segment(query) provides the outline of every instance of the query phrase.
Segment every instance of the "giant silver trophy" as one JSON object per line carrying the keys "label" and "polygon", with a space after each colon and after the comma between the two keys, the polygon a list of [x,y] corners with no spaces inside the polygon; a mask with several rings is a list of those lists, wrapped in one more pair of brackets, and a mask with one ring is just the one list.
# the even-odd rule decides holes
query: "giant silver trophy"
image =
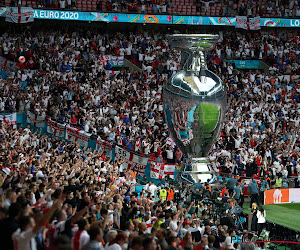
{"label": "giant silver trophy", "polygon": [[202,183],[207,181],[214,182],[215,176],[211,167],[207,159],[207,155],[212,145],[220,133],[221,126],[224,120],[226,104],[226,91],[222,81],[216,74],[207,69],[205,57],[205,53],[209,50],[213,49],[218,40],[218,35],[202,34],[189,35],[179,34],[169,36],[169,41],[174,49],[181,50],[181,70],[170,78],[164,88],[163,97],[164,101],[165,117],[172,137],[183,153],[183,159],[184,163],[183,170],[181,177],[190,183],[197,182],[200,178]]}

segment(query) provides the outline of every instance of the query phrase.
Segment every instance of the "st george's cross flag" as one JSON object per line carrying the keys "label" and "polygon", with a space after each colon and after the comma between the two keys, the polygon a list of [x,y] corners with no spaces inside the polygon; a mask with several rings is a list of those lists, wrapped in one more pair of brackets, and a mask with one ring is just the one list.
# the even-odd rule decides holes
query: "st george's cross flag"
{"label": "st george's cross flag", "polygon": [[117,160],[121,160],[123,161],[124,169],[128,170],[135,169],[137,173],[143,176],[145,172],[146,166],[148,162],[148,157],[144,157],[133,153],[122,148],[118,146],[116,146],[115,149],[115,159]]}
{"label": "st george's cross flag", "polygon": [[34,21],[33,14],[33,9],[30,7],[9,7],[7,10],[5,15],[6,17],[5,21],[9,22],[20,23],[25,23],[32,22]]}
{"label": "st george's cross flag", "polygon": [[168,175],[171,177],[169,178],[174,178],[175,167],[176,167],[175,165],[171,165],[160,163],[155,162],[151,162],[151,169],[150,174],[151,178],[157,179],[161,179],[166,178],[164,177]]}

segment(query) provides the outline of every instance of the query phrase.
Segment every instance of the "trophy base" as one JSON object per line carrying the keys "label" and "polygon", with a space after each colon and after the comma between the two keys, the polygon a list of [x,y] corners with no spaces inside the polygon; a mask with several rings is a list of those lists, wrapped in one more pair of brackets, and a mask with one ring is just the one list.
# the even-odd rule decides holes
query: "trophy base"
{"label": "trophy base", "polygon": [[197,158],[187,159],[184,164],[183,168],[183,172],[181,173],[181,177],[183,181],[191,184],[196,183],[198,183],[201,179],[201,183],[209,182],[207,183],[212,184],[217,181],[217,177],[212,167],[207,158],[203,157],[201,158]]}

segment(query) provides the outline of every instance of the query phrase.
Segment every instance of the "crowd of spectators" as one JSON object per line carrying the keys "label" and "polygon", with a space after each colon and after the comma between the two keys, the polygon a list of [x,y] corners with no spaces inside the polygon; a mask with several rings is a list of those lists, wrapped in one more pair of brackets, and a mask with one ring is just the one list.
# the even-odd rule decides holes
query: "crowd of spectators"
{"label": "crowd of spectators", "polygon": [[[250,242],[255,236],[262,240],[267,240],[269,235],[259,213],[265,218],[265,211],[253,201],[252,212],[257,220],[252,222],[252,232],[246,231],[246,216],[234,210],[244,191],[244,183],[238,184],[236,179],[230,178],[222,189],[206,189],[200,182],[193,185],[180,184],[176,187],[174,180],[166,179],[159,185],[145,181],[143,191],[139,194],[135,193],[136,178],[133,171],[125,170],[122,161],[114,163],[101,152],[93,152],[74,143],[67,143],[54,137],[50,138],[37,132],[32,132],[29,128],[17,129],[2,126],[0,131],[1,141],[1,162],[5,167],[0,172],[0,184],[2,192],[0,204],[0,238],[3,249],[59,249],[63,250],[74,249],[88,250],[93,249],[169,249],[239,249],[243,242]],[[265,244],[259,244],[260,249],[265,249]]]}
{"label": "crowd of spectators", "polygon": [[[150,151],[158,156],[165,153],[169,148],[165,146],[168,133],[163,117],[163,108],[161,96],[163,84],[173,72],[177,70],[178,63],[175,59],[175,54],[167,51],[168,42],[159,34],[152,37],[146,34],[125,36],[125,34],[117,34],[113,36],[104,36],[88,33],[81,37],[75,32],[66,36],[55,33],[47,35],[43,33],[32,36],[24,35],[24,43],[20,44],[18,40],[3,37],[2,43],[3,55],[10,60],[16,60],[21,54],[27,58],[26,64],[20,64],[24,69],[15,76],[13,82],[2,80],[4,94],[1,100],[1,110],[11,110],[23,111],[30,110],[42,116],[48,115],[61,123],[66,123],[119,145],[124,145],[127,149],[148,155]],[[110,62],[105,65],[100,61],[99,55],[111,54],[119,56],[124,56],[144,68],[144,73],[130,72],[122,69],[118,74],[106,74],[107,70],[111,69]],[[9,96],[10,92],[9,85],[18,93],[12,100]],[[18,83],[23,84],[19,93]]]}
{"label": "crowd of spectators", "polygon": [[[17,35],[4,34],[1,38],[2,55],[10,60],[15,61],[22,55],[26,57],[26,63],[18,65],[22,68],[12,79],[1,80],[2,94],[0,105],[1,111],[22,111],[30,110],[42,116],[48,115],[60,123],[66,123],[133,151],[147,155],[151,154],[168,162],[179,161],[174,150],[166,143],[169,136],[163,115],[162,90],[164,82],[177,71],[180,63],[179,52],[170,51],[167,39],[161,34],[118,34],[102,36],[88,31],[87,33],[71,32],[63,35],[58,32]],[[245,168],[246,162],[258,156],[261,158],[260,163],[266,167],[267,155],[262,148],[280,142],[296,145],[293,140],[297,139],[299,118],[298,107],[299,98],[297,73],[300,69],[297,64],[299,53],[299,42],[295,32],[282,32],[278,33],[264,32],[251,35],[231,32],[223,34],[224,38],[208,56],[208,67],[218,73],[227,85],[232,109],[227,115],[227,120],[230,124],[224,134],[232,134],[228,139],[228,143],[219,149],[229,148],[227,152],[232,165],[232,150],[241,149],[241,142],[236,143],[236,147],[232,147],[233,140],[243,141],[247,155],[237,163],[243,162]],[[115,74],[106,73],[112,68],[109,62],[105,66],[100,58],[106,54],[124,56],[143,68],[143,73],[122,70]],[[258,71],[245,73],[239,72],[229,60],[240,58],[264,59],[268,62],[272,61],[269,74],[262,74]],[[299,155],[292,155],[293,147],[286,151],[286,157],[298,159]],[[293,74],[289,82],[282,77],[282,73]],[[228,128],[237,128],[236,123],[241,124],[240,131],[231,132]],[[221,164],[222,171],[228,172],[225,167],[226,161]],[[273,152],[270,164],[276,160]],[[295,174],[297,170],[291,169],[289,175]],[[273,136],[275,133],[281,135],[277,139]],[[235,152],[234,154],[246,154],[243,152]],[[290,158],[287,167],[290,162],[295,162]],[[248,146],[255,148],[249,150]]]}
{"label": "crowd of spectators", "polygon": [[[226,249],[238,249],[253,238],[253,234],[244,229],[246,220],[234,208],[243,207],[244,181],[231,178],[222,180],[223,189],[211,189],[208,184],[195,183],[191,186],[168,179],[158,185],[143,179],[144,191],[139,194],[135,193],[136,177],[134,170],[125,170],[123,162],[113,162],[102,153],[35,132],[26,129],[15,129],[2,124],[0,129],[1,161],[4,167],[1,173],[2,206],[0,212],[0,235],[3,249],[37,249],[73,249],[104,249],[158,249],[213,249],[222,247]],[[167,143],[169,134],[163,117],[162,91],[163,85],[178,69],[180,62],[180,54],[171,50],[165,36],[158,33],[114,34],[101,34],[91,31],[57,32],[49,31],[3,34],[0,38],[2,56],[15,61],[21,56],[26,56],[26,64],[17,63],[21,69],[15,74],[8,75],[2,69],[0,85],[1,95],[0,107],[2,112],[23,112],[30,110],[36,114],[50,117],[61,123],[67,123],[128,149],[147,155],[154,154],[158,161],[175,162],[180,162],[180,154]],[[209,159],[217,173],[246,177],[262,178],[259,187],[254,179],[248,187],[251,198],[252,218],[251,229],[266,241],[265,212],[260,206],[263,190],[274,187],[279,188],[291,185],[299,186],[299,94],[299,81],[296,74],[287,79],[283,75],[288,65],[284,65],[292,62],[291,57],[296,58],[299,44],[297,32],[284,32],[277,33],[263,32],[253,36],[237,33],[225,33],[214,52],[208,54],[208,68],[220,75],[226,86],[228,94],[228,110],[220,138],[210,152]],[[241,72],[227,59],[234,59],[237,54],[275,60],[270,74],[257,71]],[[100,54],[123,55],[141,66],[142,73],[126,71],[112,72],[110,63],[102,65]],[[254,247],[265,249],[265,245],[248,244]],[[293,176],[293,184],[286,179]],[[242,237],[235,236],[237,231],[241,232]]]}
{"label": "crowd of spectators", "polygon": [[[0,111],[22,111],[30,110],[42,116],[48,115],[60,123],[66,123],[131,150],[148,155],[163,156],[164,160],[170,160],[174,162],[176,157],[169,153],[170,147],[166,143],[169,136],[163,115],[162,90],[164,82],[177,71],[180,64],[180,53],[170,49],[166,37],[158,33],[125,34],[121,33],[101,35],[93,32],[69,32],[64,34],[57,32],[43,32],[9,35],[5,33],[1,38],[2,56],[16,62],[20,56],[26,56],[26,63],[17,65],[22,69],[11,79],[2,79],[2,95],[0,103]],[[299,53],[299,41],[295,32],[272,32],[250,33],[226,32],[224,38],[208,56],[208,64],[211,69],[219,74],[225,82],[231,95],[230,104],[242,109],[232,116],[226,115],[234,122],[244,123],[247,119],[258,126],[263,126],[275,133],[274,125],[270,128],[266,123],[271,124],[279,120],[298,121],[297,103],[299,102],[299,94],[297,86],[299,69],[298,61]],[[142,68],[142,73],[121,70],[116,74],[108,73],[111,69],[110,63],[104,64],[100,55],[109,55],[124,56]],[[258,72],[239,73],[230,59],[251,59],[263,59],[270,64],[270,74],[262,74]],[[279,128],[285,131],[284,141],[291,134],[291,129],[283,123]],[[253,111],[253,104],[258,106],[256,113],[246,118],[244,110]],[[258,118],[261,110],[269,110],[278,106],[278,114],[268,111]],[[255,97],[255,103],[240,103],[240,97],[252,101]],[[292,75],[288,81],[281,74]],[[244,115],[243,120],[237,118],[242,111]],[[298,133],[296,125],[293,137]],[[258,141],[262,135],[256,136]],[[11,96],[12,91],[17,94]],[[262,128],[258,131],[263,134]]]}
{"label": "crowd of spectators", "polygon": [[259,59],[265,61],[270,67],[269,71],[273,75],[276,73],[281,73],[289,75],[300,74],[299,59],[300,53],[298,33],[283,31],[281,32],[261,32],[247,33],[229,32],[224,34],[224,38],[221,43],[219,43],[209,57],[216,65],[220,65],[223,59],[237,59],[241,60],[246,59]]}

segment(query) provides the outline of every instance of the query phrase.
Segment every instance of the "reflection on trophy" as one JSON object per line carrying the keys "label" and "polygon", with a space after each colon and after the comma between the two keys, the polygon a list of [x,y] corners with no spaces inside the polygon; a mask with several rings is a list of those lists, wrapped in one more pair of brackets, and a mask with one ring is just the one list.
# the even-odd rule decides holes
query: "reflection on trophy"
{"label": "reflection on trophy", "polygon": [[220,133],[221,126],[224,120],[226,104],[226,91],[222,81],[216,74],[207,69],[205,58],[206,51],[213,49],[218,39],[218,35],[202,34],[191,35],[178,34],[169,36],[169,40],[173,48],[181,51],[181,70],[170,78],[165,87],[163,95],[166,120],[172,137],[183,153],[184,162],[182,178],[190,183],[197,182],[200,178],[202,183],[208,181],[213,182],[215,177],[211,167],[206,158],[211,147]]}

